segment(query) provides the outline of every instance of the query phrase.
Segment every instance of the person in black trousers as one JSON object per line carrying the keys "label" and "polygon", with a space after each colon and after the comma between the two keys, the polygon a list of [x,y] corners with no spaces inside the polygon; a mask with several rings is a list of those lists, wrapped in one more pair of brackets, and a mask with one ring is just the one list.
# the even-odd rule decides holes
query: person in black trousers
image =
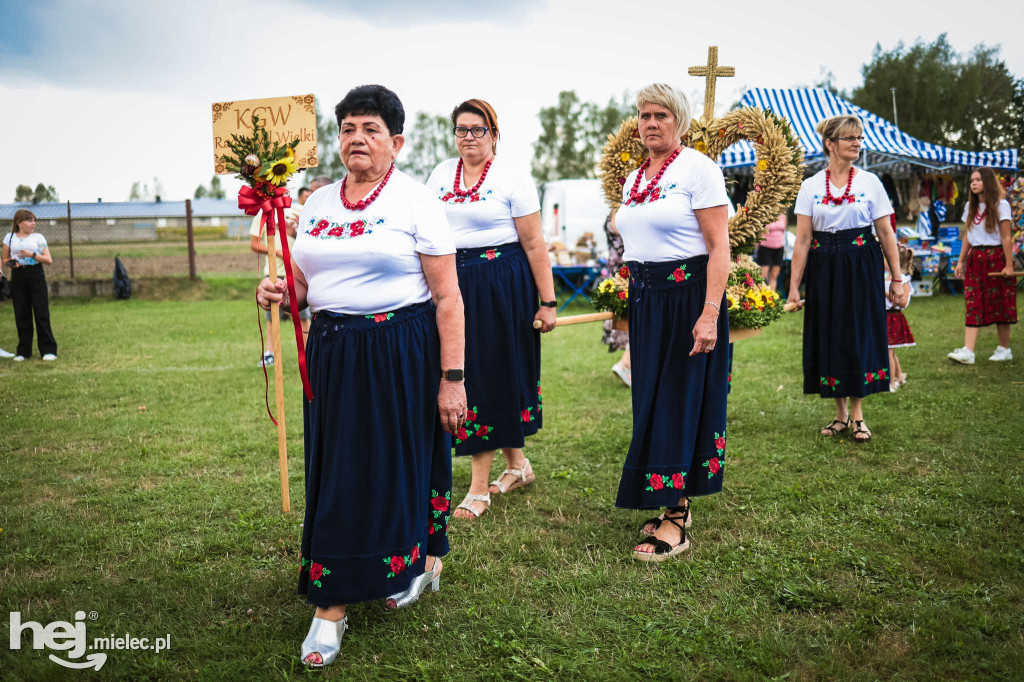
{"label": "person in black trousers", "polygon": [[19,340],[14,361],[23,361],[30,357],[33,337],[33,315],[38,336],[38,348],[44,362],[57,360],[57,345],[51,329],[48,302],[48,293],[43,264],[53,264],[45,237],[35,231],[37,217],[30,211],[21,208],[15,213],[12,231],[3,237],[2,262],[11,269],[11,294]]}

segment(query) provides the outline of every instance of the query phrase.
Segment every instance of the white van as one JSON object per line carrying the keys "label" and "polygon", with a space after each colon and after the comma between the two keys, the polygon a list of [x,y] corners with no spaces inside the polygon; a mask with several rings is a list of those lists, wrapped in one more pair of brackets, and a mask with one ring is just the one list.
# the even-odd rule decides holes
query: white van
{"label": "white van", "polygon": [[600,179],[569,179],[547,182],[542,187],[542,229],[547,242],[561,241],[570,249],[574,248],[579,238],[586,232],[592,232],[597,243],[596,252],[603,257],[607,255],[608,247],[604,231],[604,222],[610,210],[605,202]]}

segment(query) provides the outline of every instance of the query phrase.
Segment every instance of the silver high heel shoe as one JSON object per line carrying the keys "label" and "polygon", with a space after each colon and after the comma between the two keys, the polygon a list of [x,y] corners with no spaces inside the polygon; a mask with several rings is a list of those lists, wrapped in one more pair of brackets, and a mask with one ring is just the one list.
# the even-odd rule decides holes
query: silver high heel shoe
{"label": "silver high heel shoe", "polygon": [[[385,600],[385,608],[392,610],[403,608],[416,602],[429,585],[434,593],[439,591],[440,571],[436,573],[432,570],[425,572],[413,580],[407,590],[393,595],[389,597]],[[439,563],[435,558],[435,569]]]}
{"label": "silver high heel shoe", "polygon": [[[314,667],[322,667],[332,664],[339,654],[341,641],[347,628],[347,614],[346,617],[336,622],[314,617],[307,635],[301,646],[301,660],[304,664]],[[310,663],[305,660],[313,653],[318,653],[321,658],[321,663]]]}

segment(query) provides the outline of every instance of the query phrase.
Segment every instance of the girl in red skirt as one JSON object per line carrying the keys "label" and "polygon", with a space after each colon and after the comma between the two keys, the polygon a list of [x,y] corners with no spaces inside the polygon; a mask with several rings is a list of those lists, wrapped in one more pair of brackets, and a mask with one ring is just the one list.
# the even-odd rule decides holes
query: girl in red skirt
{"label": "girl in red skirt", "polygon": [[[909,303],[911,288],[909,283],[913,268],[912,264],[913,252],[899,244],[899,262],[902,275],[904,290],[901,300],[896,304],[886,299],[886,317],[888,341],[890,372],[890,392],[894,392],[907,381],[907,376],[903,371],[896,353],[897,348],[911,347],[916,345],[915,340],[903,311]],[[885,282],[885,290],[889,289],[891,278],[890,273],[886,269]]]}
{"label": "girl in red skirt", "polygon": [[[955,277],[964,277],[964,295],[966,307],[965,326],[965,346],[948,354],[949,359],[965,364],[975,364],[974,350],[980,327],[996,324],[999,344],[989,361],[1012,361],[1010,346],[1010,324],[1017,324],[1016,294],[1010,229],[1011,210],[993,170],[989,168],[978,168],[971,174],[969,202],[963,217],[966,223],[960,258],[955,269]],[[997,276],[989,275],[998,272]]]}

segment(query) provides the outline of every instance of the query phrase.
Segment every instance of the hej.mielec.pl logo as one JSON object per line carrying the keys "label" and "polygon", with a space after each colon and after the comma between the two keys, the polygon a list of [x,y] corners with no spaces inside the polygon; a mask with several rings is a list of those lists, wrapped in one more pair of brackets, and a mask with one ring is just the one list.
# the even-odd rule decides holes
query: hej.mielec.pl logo
{"label": "hej.mielec.pl logo", "polygon": [[[114,636],[95,638],[91,646],[87,642],[85,618],[87,614],[83,611],[76,611],[75,622],[56,621],[44,626],[37,622],[29,621],[22,623],[20,612],[10,612],[10,627],[9,636],[10,650],[21,649],[23,637],[27,630],[30,634],[33,649],[51,649],[57,651],[66,651],[68,659],[79,659],[87,649],[144,650],[152,649],[158,652],[169,648],[170,636],[155,638],[155,644],[151,647],[148,638],[118,637]],[[64,660],[52,654],[49,655],[50,660],[63,666],[75,669],[94,668],[98,671],[106,661],[107,653],[89,653],[84,661]],[[94,611],[89,617],[94,620],[98,617]]]}

